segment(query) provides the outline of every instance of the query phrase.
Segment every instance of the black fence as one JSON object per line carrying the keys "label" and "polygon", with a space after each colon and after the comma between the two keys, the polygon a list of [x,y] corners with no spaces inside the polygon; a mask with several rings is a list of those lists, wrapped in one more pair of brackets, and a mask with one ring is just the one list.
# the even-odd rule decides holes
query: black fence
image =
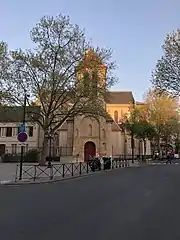
{"label": "black fence", "polygon": [[[68,177],[79,176],[87,174],[93,171],[91,169],[89,165],[89,164],[81,162],[77,163],[57,164],[51,164],[51,166],[29,165],[23,165],[22,174],[22,180],[31,180],[35,181],[39,179],[46,179],[51,180],[57,178],[63,178]],[[18,163],[16,171],[16,180],[18,180],[19,176],[20,166]]]}
{"label": "black fence", "polygon": [[[51,180],[67,178],[85,175],[94,172],[88,162],[77,162],[79,163],[56,164],[52,164],[49,166],[41,166],[37,164],[24,164],[22,170],[22,180],[34,181],[41,180]],[[110,169],[124,168],[128,167],[133,166],[132,160],[122,159],[120,157],[117,159],[115,159],[111,161],[111,165]],[[20,170],[20,166],[21,165],[17,164],[16,173],[16,182],[19,178]],[[102,171],[103,167],[100,169],[97,171]]]}
{"label": "black fence", "polygon": [[135,156],[129,155],[116,155],[118,156],[114,156],[113,159],[118,160],[134,160],[141,161],[151,159],[154,157],[151,155],[133,155]]}

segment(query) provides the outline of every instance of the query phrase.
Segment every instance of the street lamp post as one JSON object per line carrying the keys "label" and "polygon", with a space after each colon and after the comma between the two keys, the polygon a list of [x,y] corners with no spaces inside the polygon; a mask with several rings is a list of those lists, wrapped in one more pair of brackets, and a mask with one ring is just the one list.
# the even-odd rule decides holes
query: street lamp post
{"label": "street lamp post", "polygon": [[[21,145],[21,152],[20,163],[20,167],[19,180],[23,179],[22,178],[22,169],[23,165],[24,153],[24,147],[25,146]],[[24,98],[23,111],[23,118],[22,122],[24,126],[24,129],[25,127],[26,117],[25,119],[26,115],[26,108],[27,96],[26,89],[25,92]]]}
{"label": "street lamp post", "polygon": [[126,161],[127,149],[127,140],[125,136],[124,143],[124,157]]}

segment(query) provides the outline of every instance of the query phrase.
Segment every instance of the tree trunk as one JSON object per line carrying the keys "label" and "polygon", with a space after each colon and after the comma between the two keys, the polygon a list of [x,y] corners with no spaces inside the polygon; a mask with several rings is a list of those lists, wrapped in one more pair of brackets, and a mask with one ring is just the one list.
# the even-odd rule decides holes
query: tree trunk
{"label": "tree trunk", "polygon": [[141,156],[141,139],[139,139],[138,146],[138,150],[139,154],[138,152],[139,155],[139,159]]}
{"label": "tree trunk", "polygon": [[41,165],[45,165],[46,163],[46,158],[48,154],[48,138],[44,132],[43,146],[42,146],[40,158],[39,163]]}
{"label": "tree trunk", "polygon": [[146,150],[147,152],[146,145],[146,139],[143,139],[144,147],[144,161],[146,161]]}
{"label": "tree trunk", "polygon": [[126,133],[124,131],[124,157],[126,160],[127,150],[127,144]]}
{"label": "tree trunk", "polygon": [[168,148],[168,139],[166,137],[165,142],[165,152],[167,156]]}
{"label": "tree trunk", "polygon": [[132,132],[131,137],[131,142],[132,156],[132,163],[134,163],[134,136]]}
{"label": "tree trunk", "polygon": [[146,157],[146,150],[147,152],[146,145],[146,139],[143,139],[144,147],[144,154]]}
{"label": "tree trunk", "polygon": [[161,158],[162,153],[161,152],[161,148],[160,139],[160,135],[158,135],[158,146],[159,158]]}

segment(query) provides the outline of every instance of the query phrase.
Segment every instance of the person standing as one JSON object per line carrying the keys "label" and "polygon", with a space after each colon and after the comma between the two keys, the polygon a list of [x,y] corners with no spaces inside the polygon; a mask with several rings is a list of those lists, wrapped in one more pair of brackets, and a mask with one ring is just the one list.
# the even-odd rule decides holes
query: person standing
{"label": "person standing", "polygon": [[172,156],[173,152],[172,154],[169,150],[167,154],[167,159],[166,164],[170,163],[171,165],[172,163],[171,158],[172,160]]}

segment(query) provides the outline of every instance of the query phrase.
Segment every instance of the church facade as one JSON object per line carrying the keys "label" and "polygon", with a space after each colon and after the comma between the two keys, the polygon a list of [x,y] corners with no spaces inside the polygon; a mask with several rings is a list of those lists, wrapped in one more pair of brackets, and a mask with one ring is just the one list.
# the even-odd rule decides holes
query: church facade
{"label": "church facade", "polygon": [[[94,156],[109,156],[116,157],[120,155],[131,155],[131,138],[129,134],[122,131],[118,124],[119,124],[121,120],[124,115],[128,115],[130,107],[132,102],[136,103],[133,96],[132,92],[121,91],[117,92],[110,90],[108,100],[105,105],[106,109],[109,114],[110,118],[106,119],[101,117],[94,118],[90,118],[85,116],[78,116],[65,122],[62,126],[58,131],[59,140],[58,143],[60,149],[69,149],[69,154],[67,154],[72,156],[72,160],[79,161],[87,161],[89,155]],[[139,139],[135,139],[135,155],[144,154],[143,145]],[[150,154],[151,150],[149,141],[147,141],[147,147],[146,154]]]}
{"label": "church facade", "polygon": [[[89,118],[85,116],[78,116],[74,118],[70,119],[64,123],[58,131],[59,140],[58,145],[61,149],[69,149],[69,155],[71,155],[78,161],[87,161],[89,155],[94,156],[103,155],[110,156],[127,155],[131,155],[131,137],[127,133],[122,131],[119,124],[124,115],[128,115],[130,108],[131,104],[137,104],[131,91],[109,91],[106,96],[104,101],[104,106],[109,116],[108,118],[99,117],[93,118]],[[83,74],[87,74],[93,75],[93,67],[91,68],[89,64],[92,60],[98,62],[98,67],[95,68],[98,69],[98,76],[99,82],[98,84],[102,85],[106,84],[107,79],[106,66],[100,61],[95,53],[91,48],[85,54],[83,59],[81,63],[83,67],[80,67],[84,71],[78,70],[77,75],[77,81],[83,81],[84,86],[85,84]],[[142,144],[139,140],[135,140],[135,154],[143,154],[143,148]],[[151,143],[147,142],[147,149],[146,153],[150,155],[150,144]],[[96,78],[92,77],[92,81]]]}

